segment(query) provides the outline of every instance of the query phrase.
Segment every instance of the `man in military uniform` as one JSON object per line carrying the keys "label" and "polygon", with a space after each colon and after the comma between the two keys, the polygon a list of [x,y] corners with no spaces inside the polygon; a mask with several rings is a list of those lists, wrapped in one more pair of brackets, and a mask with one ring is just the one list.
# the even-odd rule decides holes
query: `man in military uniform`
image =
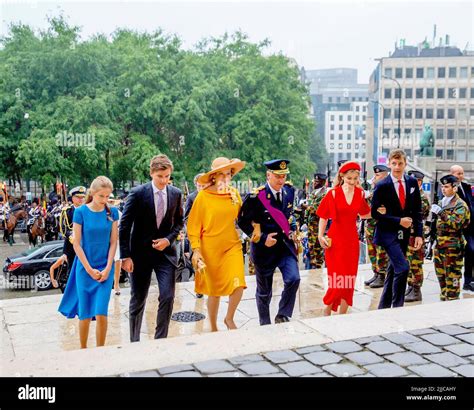
{"label": "man in military uniform", "polygon": [[463,235],[463,231],[468,225],[470,221],[470,211],[466,203],[457,195],[458,178],[452,175],[446,175],[440,179],[443,197],[438,204],[433,204],[431,208],[432,212],[437,215],[436,222],[436,244],[434,252],[434,261],[436,274],[441,288],[440,298],[442,301],[459,299],[461,281],[465,242]]}
{"label": "man in military uniform", "polygon": [[[415,240],[414,229],[412,226],[407,255],[407,259],[410,266],[407,281],[408,286],[405,295],[405,302],[410,302],[421,301],[422,299],[421,287],[423,283],[423,272],[424,250],[423,246],[419,250],[415,250],[414,245]],[[411,170],[407,174],[414,177],[417,179],[420,190],[422,209],[422,214],[423,222],[425,222],[430,213],[430,204],[427,196],[422,189],[423,179],[425,175],[421,171]]]}
{"label": "man in military uniform", "polygon": [[[365,227],[364,231],[368,254],[372,266],[373,276],[364,282],[367,287],[374,288],[379,288],[383,287],[389,260],[386,252],[384,248],[373,243],[376,224],[376,220],[372,218],[365,220]],[[366,191],[366,198],[370,206],[375,186],[376,184],[387,176],[390,170],[390,168],[382,164],[373,166],[374,176],[371,183],[371,187],[369,191]]]}
{"label": "man in military uniform", "polygon": [[238,220],[238,225],[246,235],[251,237],[250,256],[254,262],[257,282],[256,299],[260,325],[271,324],[270,311],[274,271],[278,267],[283,276],[284,286],[275,323],[288,322],[292,315],[300,280],[297,249],[294,242],[296,227],[293,216],[294,208],[295,189],[286,179],[289,172],[288,165],[291,161],[284,159],[277,159],[263,163],[267,168],[267,183],[246,196],[241,209]]}
{"label": "man in military uniform", "polygon": [[[43,209],[40,205],[40,200],[37,198],[33,198],[30,210],[28,212],[29,218],[27,222],[27,229],[29,230],[34,223],[36,219],[40,217],[40,216],[44,216],[44,212],[45,213]],[[44,218],[43,220],[43,226],[44,224]]]}
{"label": "man in military uniform", "polygon": [[0,189],[0,224],[4,230],[4,231],[3,241],[5,242],[9,239],[8,234],[7,225],[10,211],[9,204],[5,197],[3,196],[4,192]]}
{"label": "man in military uniform", "polygon": [[76,255],[73,246],[73,217],[75,209],[81,206],[84,202],[86,192],[86,188],[83,186],[78,186],[71,189],[70,193],[72,205],[64,207],[62,210],[60,218],[60,231],[64,238],[63,253],[66,255],[68,263],[68,269],[67,278],[69,273]]}
{"label": "man in military uniform", "polygon": [[313,191],[310,196],[307,207],[305,211],[305,221],[307,222],[308,230],[308,242],[310,262],[310,269],[317,269],[322,268],[324,261],[324,252],[318,240],[318,230],[319,218],[316,214],[316,212],[327,191],[326,185],[327,175],[323,173],[315,173],[313,181]]}

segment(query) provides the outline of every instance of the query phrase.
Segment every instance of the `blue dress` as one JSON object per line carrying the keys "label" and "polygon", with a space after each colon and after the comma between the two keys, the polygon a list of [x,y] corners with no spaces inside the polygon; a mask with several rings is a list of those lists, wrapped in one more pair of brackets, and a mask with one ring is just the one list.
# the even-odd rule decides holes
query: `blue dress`
{"label": "blue dress", "polygon": [[[58,311],[68,318],[73,318],[77,315],[80,320],[89,319],[95,320],[95,315],[102,315],[107,316],[109,303],[114,277],[114,264],[112,267],[107,280],[103,282],[99,282],[92,278],[86,271],[78,257],[76,256],[73,263],[65,291],[59,307]],[[73,222],[82,225],[82,235],[81,246],[91,267],[100,270],[106,268],[110,242],[110,238],[113,222],[119,219],[118,209],[110,208],[111,214],[109,218],[105,209],[99,212],[91,211],[87,205],[82,205],[74,211]]]}

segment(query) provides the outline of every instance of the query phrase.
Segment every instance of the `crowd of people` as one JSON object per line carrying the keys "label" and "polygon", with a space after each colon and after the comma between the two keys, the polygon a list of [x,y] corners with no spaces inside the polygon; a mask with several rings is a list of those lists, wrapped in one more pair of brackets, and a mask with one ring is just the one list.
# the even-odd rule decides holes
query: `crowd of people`
{"label": "crowd of people", "polygon": [[[131,342],[139,342],[144,311],[153,271],[158,284],[159,298],[154,338],[167,338],[175,295],[175,286],[183,260],[190,260],[188,268],[194,273],[196,297],[207,296],[207,310],[211,331],[218,331],[217,320],[221,296],[230,298],[223,324],[230,330],[237,328],[234,316],[246,288],[244,256],[246,245],[241,238],[248,238],[249,271],[256,276],[256,307],[261,326],[272,323],[270,312],[274,272],[279,269],[284,283],[274,323],[288,322],[292,317],[300,281],[299,262],[301,231],[306,231],[306,267],[315,269],[327,268],[328,287],[323,299],[325,315],[347,313],[352,304],[359,263],[361,233],[367,245],[374,276],[364,283],[371,288],[383,287],[378,309],[401,307],[406,302],[420,301],[427,237],[426,219],[437,236],[432,248],[441,301],[459,299],[463,266],[465,290],[472,291],[472,259],[474,246],[473,199],[471,186],[465,182],[462,168],[456,165],[451,168],[451,173],[440,178],[442,199],[432,205],[421,187],[425,176],[419,171],[406,172],[407,158],[404,150],[392,150],[387,165],[376,164],[369,188],[362,185],[360,163],[341,160],[332,188],[325,173],[316,173],[308,200],[300,204],[297,200],[296,190],[288,180],[290,160],[278,159],[266,161],[266,183],[242,197],[231,181],[247,164],[239,159],[215,158],[209,170],[195,176],[196,190],[184,200],[182,191],[170,183],[174,166],[165,154],[156,155],[150,162],[150,182],[133,188],[123,204],[113,200],[113,183],[105,176],[96,177],[89,188],[77,187],[70,191],[72,204],[59,212],[64,236],[63,256],[51,267],[53,286],[61,287],[56,275],[57,268],[68,265],[68,278],[62,286],[64,292],[58,311],[68,318],[79,317],[80,345],[86,349],[90,322],[97,320],[97,346],[104,346],[106,338],[108,306],[112,291],[120,295],[118,279],[121,268],[128,273],[131,292],[129,318]],[[37,212],[38,202],[29,214]]]}

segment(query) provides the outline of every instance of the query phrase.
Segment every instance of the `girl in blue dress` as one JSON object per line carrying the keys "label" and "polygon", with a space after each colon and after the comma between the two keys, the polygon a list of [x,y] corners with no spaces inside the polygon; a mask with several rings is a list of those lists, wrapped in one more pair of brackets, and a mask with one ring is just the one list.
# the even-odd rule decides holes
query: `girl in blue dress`
{"label": "girl in blue dress", "polygon": [[113,185],[109,178],[100,175],[91,184],[85,204],[76,209],[73,216],[73,244],[76,254],[64,294],[58,310],[68,318],[79,317],[79,332],[81,348],[86,348],[91,320],[97,320],[96,336],[97,346],[104,346],[106,337],[108,308],[114,277],[114,258],[116,251],[118,234],[117,221],[119,217],[118,210],[107,205],[108,198],[113,189]]}

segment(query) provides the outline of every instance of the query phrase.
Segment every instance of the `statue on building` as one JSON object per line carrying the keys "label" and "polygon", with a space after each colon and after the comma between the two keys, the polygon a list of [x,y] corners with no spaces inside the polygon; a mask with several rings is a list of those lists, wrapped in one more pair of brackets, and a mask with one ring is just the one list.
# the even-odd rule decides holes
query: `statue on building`
{"label": "statue on building", "polygon": [[432,129],[430,125],[429,124],[425,125],[424,130],[422,136],[420,140],[420,156],[429,157],[435,156],[434,155],[434,144],[435,142]]}

